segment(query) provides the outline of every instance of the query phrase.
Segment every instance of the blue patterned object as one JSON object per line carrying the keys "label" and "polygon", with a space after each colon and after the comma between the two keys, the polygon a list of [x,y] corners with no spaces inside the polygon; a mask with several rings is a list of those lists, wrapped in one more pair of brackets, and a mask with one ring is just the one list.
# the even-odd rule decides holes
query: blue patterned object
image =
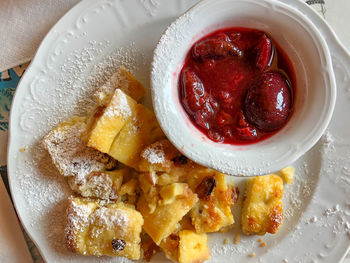
{"label": "blue patterned object", "polygon": [[[7,140],[7,136],[9,116],[10,108],[12,99],[16,88],[20,79],[23,74],[29,63],[18,66],[14,68],[0,73],[0,144]],[[35,263],[40,263],[44,262],[36,246],[31,240],[21,225],[24,236],[30,252]],[[5,160],[0,159],[0,174],[9,193],[10,193],[9,189],[7,172],[7,168],[5,164]],[[1,147],[0,150],[6,151],[6,147]]]}
{"label": "blue patterned object", "polygon": [[17,86],[21,75],[17,75],[17,74],[14,69],[10,69],[10,70],[0,73],[0,131],[7,131],[8,129],[8,120],[10,108],[11,103],[15,89]]}
{"label": "blue patterned object", "polygon": [[[24,64],[13,69],[8,70],[0,73],[0,141],[3,142],[7,140],[8,121],[11,103],[15,90],[22,75],[28,64]],[[0,174],[8,190],[8,183],[6,171],[5,160],[0,159],[0,165],[4,165],[0,167]],[[7,149],[2,149],[5,150]]]}

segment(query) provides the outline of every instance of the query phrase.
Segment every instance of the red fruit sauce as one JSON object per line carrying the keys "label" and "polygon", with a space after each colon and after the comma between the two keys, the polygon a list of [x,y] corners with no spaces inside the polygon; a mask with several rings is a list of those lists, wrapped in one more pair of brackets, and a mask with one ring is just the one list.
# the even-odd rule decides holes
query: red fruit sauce
{"label": "red fruit sauce", "polygon": [[276,133],[287,123],[293,110],[293,99],[295,95],[294,82],[294,72],[287,56],[267,34],[259,30],[244,28],[226,28],[212,33],[204,37],[193,45],[187,56],[179,77],[179,91],[181,103],[194,125],[213,141],[238,145],[255,143],[265,139]]}

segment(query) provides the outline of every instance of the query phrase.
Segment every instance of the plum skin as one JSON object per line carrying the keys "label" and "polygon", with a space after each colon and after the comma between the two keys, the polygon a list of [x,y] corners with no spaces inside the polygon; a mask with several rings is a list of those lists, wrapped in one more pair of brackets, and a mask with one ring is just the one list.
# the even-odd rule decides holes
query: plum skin
{"label": "plum skin", "polygon": [[286,78],[280,72],[269,72],[262,75],[260,79],[248,90],[244,103],[244,109],[247,120],[259,129],[266,132],[270,132],[282,128],[287,121],[288,118],[291,111],[292,97],[290,87]]}

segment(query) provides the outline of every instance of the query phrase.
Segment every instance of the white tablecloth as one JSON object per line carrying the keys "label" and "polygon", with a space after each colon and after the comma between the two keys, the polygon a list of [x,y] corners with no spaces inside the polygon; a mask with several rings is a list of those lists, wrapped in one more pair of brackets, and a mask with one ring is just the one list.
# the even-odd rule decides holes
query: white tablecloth
{"label": "white tablecloth", "polygon": [[[0,0],[0,72],[28,61],[32,58],[40,43],[44,36],[60,17],[80,0]],[[325,19],[329,22],[345,45],[350,49],[350,32],[349,28],[350,24],[350,0],[323,0],[327,3],[323,5],[317,4],[312,5],[315,9],[324,14]],[[321,0],[300,0],[308,2],[324,2]]]}
{"label": "white tablecloth", "polygon": [[40,43],[45,35],[50,29],[59,19],[65,13],[74,5],[80,1],[78,0],[0,0],[0,72],[28,61],[32,58]]}

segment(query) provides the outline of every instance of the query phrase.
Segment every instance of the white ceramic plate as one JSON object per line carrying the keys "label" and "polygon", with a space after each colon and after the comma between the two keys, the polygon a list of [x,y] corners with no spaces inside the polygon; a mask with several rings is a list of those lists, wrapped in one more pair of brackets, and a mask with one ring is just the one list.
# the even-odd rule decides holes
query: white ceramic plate
{"label": "white ceramic plate", "polygon": [[[335,104],[336,94],[336,86],[332,66],[330,52],[324,39],[315,26],[308,18],[296,9],[279,1],[267,0],[227,0],[218,2],[217,0],[205,0],[200,3],[173,22],[163,35],[155,50],[152,64],[151,83],[153,106],[159,122],[170,141],[189,158],[203,165],[231,175],[262,175],[282,169],[296,160],[315,145],[322,135],[327,127],[331,118]],[[179,76],[187,53],[191,46],[205,35],[221,28],[239,26],[249,27],[264,31],[277,40],[279,45],[290,58],[296,77],[295,82],[298,89],[297,95],[293,100],[295,110],[290,119],[278,133],[271,137],[258,143],[243,145],[217,144],[202,133],[191,121],[180,102],[177,88]]]}
{"label": "white ceramic plate", "polygon": [[[78,262],[95,262],[97,257],[86,257],[72,254],[66,251],[64,240],[64,226],[66,199],[71,193],[64,179],[60,177],[45,151],[40,147],[40,139],[59,122],[76,113],[83,113],[87,108],[89,91],[105,80],[102,75],[111,75],[111,69],[122,62],[132,68],[137,78],[148,88],[152,52],[161,34],[170,22],[198,0],[169,0],[165,1],[151,0],[87,0],[80,3],[61,19],[47,35],[30,66],[18,86],[11,110],[8,161],[8,169],[12,195],[19,215],[26,229],[39,248],[47,262],[58,262],[72,260]],[[350,243],[350,162],[349,115],[350,109],[350,60],[348,54],[328,26],[315,12],[298,0],[282,0],[298,9],[312,19],[325,38],[331,50],[334,70],[337,78],[338,96],[334,115],[327,133],[316,146],[294,164],[297,173],[294,184],[285,188],[284,205],[285,221],[277,234],[261,237],[268,246],[260,247],[257,237],[241,237],[239,245],[233,245],[233,237],[239,222],[236,210],[236,228],[226,234],[210,234],[211,262],[284,262],[325,262],[339,262],[347,251]],[[101,257],[98,261],[125,262],[125,259]],[[154,262],[164,262],[165,258],[160,254],[153,258]],[[244,180],[234,179],[236,185],[243,186]],[[227,236],[231,243],[224,246],[223,241]],[[149,92],[145,104],[150,105]],[[248,257],[254,252],[257,257]]]}

